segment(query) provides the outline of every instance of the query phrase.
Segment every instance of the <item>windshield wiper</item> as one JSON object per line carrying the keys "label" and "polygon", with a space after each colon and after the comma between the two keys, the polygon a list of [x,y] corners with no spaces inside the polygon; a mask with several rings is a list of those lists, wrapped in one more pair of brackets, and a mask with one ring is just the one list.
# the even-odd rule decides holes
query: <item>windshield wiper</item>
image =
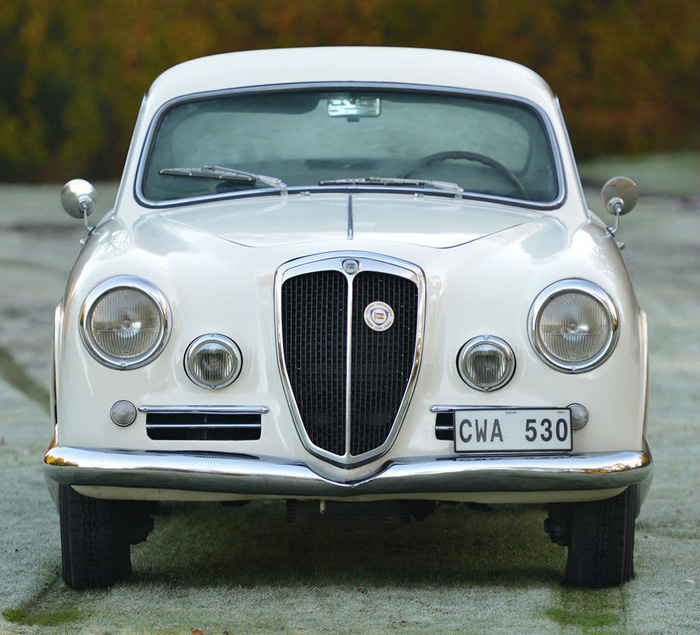
{"label": "windshield wiper", "polygon": [[212,165],[206,165],[198,168],[180,167],[167,168],[160,170],[159,174],[164,175],[186,177],[215,179],[240,183],[254,184],[258,182],[280,190],[282,194],[287,194],[287,184],[280,179],[265,175],[253,173],[237,169]]}
{"label": "windshield wiper", "polygon": [[396,177],[386,177],[372,176],[371,177],[345,178],[320,181],[319,186],[338,185],[371,185],[394,186],[417,187],[431,187],[447,191],[453,193],[457,199],[461,199],[464,189],[456,183],[435,180],[415,179]]}

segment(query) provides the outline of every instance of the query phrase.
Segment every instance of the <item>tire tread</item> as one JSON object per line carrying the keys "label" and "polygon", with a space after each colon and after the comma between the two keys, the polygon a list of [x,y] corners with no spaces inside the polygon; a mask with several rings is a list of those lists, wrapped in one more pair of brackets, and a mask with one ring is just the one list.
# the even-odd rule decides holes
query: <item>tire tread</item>
{"label": "tire tread", "polygon": [[634,545],[635,519],[637,488],[633,486],[614,498],[573,505],[571,539],[565,575],[566,582],[574,586],[599,587],[620,585],[634,578]]}
{"label": "tire tread", "polygon": [[83,496],[69,486],[61,485],[59,491],[59,507],[61,522],[62,576],[65,583],[73,589],[80,589],[109,586],[128,577],[131,573],[130,548],[127,538],[123,511],[119,501],[95,499]]}

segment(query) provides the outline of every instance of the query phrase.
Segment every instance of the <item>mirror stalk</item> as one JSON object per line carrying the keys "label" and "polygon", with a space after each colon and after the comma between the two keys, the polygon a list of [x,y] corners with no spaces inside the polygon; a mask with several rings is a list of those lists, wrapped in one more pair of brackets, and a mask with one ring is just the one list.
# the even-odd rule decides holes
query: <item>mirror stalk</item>
{"label": "mirror stalk", "polygon": [[[64,185],[61,191],[61,203],[66,213],[75,218],[82,218],[89,237],[95,229],[95,226],[91,226],[88,221],[88,217],[93,213],[96,205],[96,193],[92,184],[82,179],[73,179]],[[87,238],[80,241],[82,245],[86,242]]]}
{"label": "mirror stalk", "polygon": [[618,176],[612,178],[606,182],[602,189],[601,194],[602,203],[607,212],[615,217],[615,225],[607,228],[608,233],[614,238],[619,249],[624,249],[624,243],[615,237],[620,225],[620,217],[631,211],[634,207],[638,199],[638,192],[636,184],[630,178]]}

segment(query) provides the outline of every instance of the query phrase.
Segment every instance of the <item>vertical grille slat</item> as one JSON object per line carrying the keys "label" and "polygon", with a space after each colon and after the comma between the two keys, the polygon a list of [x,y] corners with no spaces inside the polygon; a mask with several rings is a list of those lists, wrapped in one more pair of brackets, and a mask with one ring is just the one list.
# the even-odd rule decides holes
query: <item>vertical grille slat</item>
{"label": "vertical grille slat", "polygon": [[[420,294],[417,274],[406,268],[378,261],[363,261],[360,270],[346,275],[341,269],[343,257],[318,261],[286,276],[280,291],[281,350],[288,388],[296,405],[298,426],[311,451],[343,465],[357,463],[356,456],[365,460],[387,443],[399,420],[416,367],[419,334]],[[389,328],[376,330],[365,322],[365,311],[372,303],[384,303],[393,313],[393,322]]]}

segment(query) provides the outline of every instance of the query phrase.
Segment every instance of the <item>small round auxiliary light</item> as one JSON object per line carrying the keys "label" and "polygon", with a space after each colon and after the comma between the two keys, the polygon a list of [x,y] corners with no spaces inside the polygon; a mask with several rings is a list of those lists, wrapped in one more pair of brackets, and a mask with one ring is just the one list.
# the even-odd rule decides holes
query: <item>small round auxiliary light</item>
{"label": "small round auxiliary light", "polygon": [[234,382],[240,373],[242,365],[242,357],[240,349],[232,339],[220,334],[208,334],[199,337],[190,344],[185,354],[185,370],[190,380],[198,386],[213,390],[225,387]]}
{"label": "small round auxiliary light", "polygon": [[135,421],[137,414],[136,406],[127,400],[120,400],[113,405],[110,411],[110,416],[114,424],[115,424],[121,427],[125,427],[130,425]]}
{"label": "small round auxiliary light", "polygon": [[583,428],[588,422],[589,414],[586,408],[582,404],[574,403],[567,406],[571,413],[571,418],[572,428],[576,430]]}
{"label": "small round auxiliary light", "polygon": [[498,337],[489,335],[472,338],[460,350],[457,361],[458,371],[463,381],[473,388],[488,392],[499,389],[507,384],[513,376],[515,369],[515,357],[511,348],[504,340]]}

